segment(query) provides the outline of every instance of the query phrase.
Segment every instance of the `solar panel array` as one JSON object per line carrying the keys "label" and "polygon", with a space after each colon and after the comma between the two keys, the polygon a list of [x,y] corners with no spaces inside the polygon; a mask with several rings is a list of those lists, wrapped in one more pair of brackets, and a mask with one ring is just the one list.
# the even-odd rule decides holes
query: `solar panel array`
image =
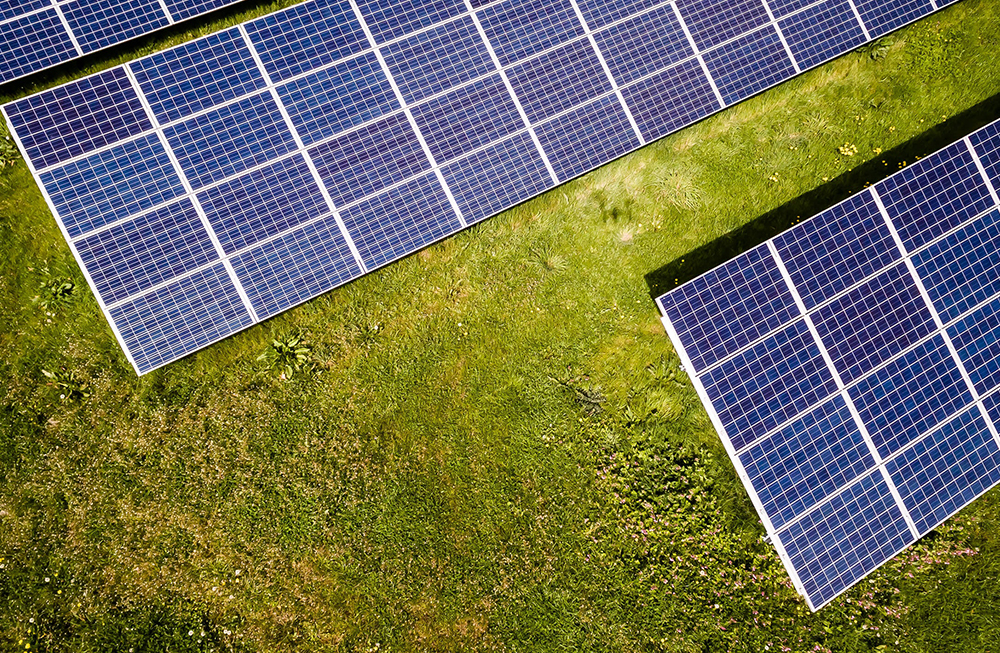
{"label": "solar panel array", "polygon": [[6,0],[0,4],[0,83],[7,82],[77,57],[85,55],[231,4],[238,0]]}
{"label": "solar panel array", "polygon": [[1000,481],[1000,199],[1000,124],[996,122],[657,299],[665,326],[793,581],[813,609],[819,608]]}
{"label": "solar panel array", "polygon": [[477,0],[309,0],[303,4],[6,105],[3,112],[130,360],[141,374],[429,244],[938,8],[932,0],[676,0],[505,0],[487,3]]}

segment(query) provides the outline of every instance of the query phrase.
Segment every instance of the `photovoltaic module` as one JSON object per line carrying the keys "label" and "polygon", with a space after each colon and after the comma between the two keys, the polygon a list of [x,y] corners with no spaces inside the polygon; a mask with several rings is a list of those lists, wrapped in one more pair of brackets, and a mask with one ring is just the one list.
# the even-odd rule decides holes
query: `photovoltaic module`
{"label": "photovoltaic module", "polygon": [[181,21],[233,4],[238,0],[4,0],[0,5],[0,83],[7,82],[63,62],[149,33]]}
{"label": "photovoltaic module", "polygon": [[928,0],[610,0],[433,0],[310,0],[302,4],[8,104],[2,112],[129,360],[143,374],[432,243],[920,17],[945,4]]}
{"label": "photovoltaic module", "polygon": [[793,582],[815,611],[1000,481],[1000,199],[1000,125],[997,121],[657,299],[668,332]]}

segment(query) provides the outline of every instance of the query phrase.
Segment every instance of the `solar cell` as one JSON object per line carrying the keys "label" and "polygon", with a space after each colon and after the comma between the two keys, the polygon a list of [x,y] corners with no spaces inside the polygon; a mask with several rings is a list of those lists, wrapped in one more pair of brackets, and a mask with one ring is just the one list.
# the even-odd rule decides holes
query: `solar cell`
{"label": "solar cell", "polygon": [[129,66],[156,118],[161,123],[168,123],[261,89],[265,83],[238,29],[233,28],[134,62]]}
{"label": "solar cell", "polygon": [[156,30],[171,24],[159,0],[132,0],[126,4],[116,0],[72,0],[61,5],[62,11],[76,39],[84,53],[92,52]]}
{"label": "solar cell", "polygon": [[633,18],[594,33],[594,38],[618,84],[624,85],[662,69],[694,54],[674,13],[670,6],[662,6]]}
{"label": "solar cell", "polygon": [[914,522],[920,535],[924,535],[978,496],[1000,481],[1000,450],[978,408],[973,408],[964,412],[888,462],[887,467]]}
{"label": "solar cell", "polygon": [[[659,298],[665,326],[794,583],[816,610],[1000,480],[1000,439],[995,422],[1000,416],[1000,211],[1000,201],[988,177],[996,164],[998,122],[986,127]],[[795,303],[780,311],[760,309],[760,297],[776,300],[787,289]],[[735,309],[735,299],[753,302],[745,309]]]}
{"label": "solar cell", "polygon": [[175,198],[184,193],[184,188],[160,140],[153,134],[147,134],[42,173],[39,177],[63,223],[68,234],[74,238],[110,223],[120,220]]}
{"label": "solar cell", "polygon": [[247,98],[166,128],[163,132],[192,188],[197,189],[245,170],[292,151],[295,146],[291,135],[271,94],[265,93]]}
{"label": "solar cell", "polygon": [[[307,0],[300,4],[8,105],[3,111],[72,245],[104,241],[178,203],[189,202],[223,263],[221,269],[253,322],[372,269],[712,113],[793,73],[790,51],[801,52],[805,66],[848,49],[859,39],[842,0],[823,0],[810,5],[791,0],[682,1],[680,5],[652,0],[461,1],[457,0]],[[750,299],[731,297],[727,338],[705,346],[698,364],[717,367],[782,329],[798,309],[782,278],[805,270],[789,251],[788,270],[776,269],[769,253],[752,265],[767,265],[773,287],[756,288],[748,278],[735,281]],[[878,208],[854,241],[802,243],[801,256],[826,256],[848,269],[840,277],[808,281],[798,294],[810,309],[872,275],[892,251],[863,251],[886,241]],[[225,4],[221,0],[147,0],[128,6],[101,0],[79,14],[93,42],[115,38],[114,24],[133,31],[170,13],[173,20]],[[106,291],[126,303],[137,297],[107,257],[75,252],[89,275],[126,288]],[[978,163],[973,157],[940,194],[942,207],[964,202],[974,212],[982,202],[982,187],[958,192]],[[58,14],[66,5],[31,6],[32,16],[52,18],[52,57],[71,56],[77,49]],[[132,339],[151,352],[127,352],[140,372],[167,361],[163,342]],[[157,297],[207,265],[157,268],[182,271],[139,293]],[[982,167],[994,170],[996,148],[983,139]],[[916,209],[896,203],[887,191],[887,212]],[[278,261],[287,254],[311,262],[298,266]],[[125,257],[139,274],[144,263]],[[977,298],[990,289],[967,287]],[[193,318],[168,311],[182,324]],[[929,276],[927,293],[938,291]],[[977,256],[975,249],[954,256]]]}
{"label": "solar cell", "polygon": [[843,398],[838,395],[745,451],[739,458],[774,527],[778,529],[875,466],[875,462]]}
{"label": "solar cell", "polygon": [[769,26],[764,29],[735,40],[705,54],[705,63],[726,104],[733,104],[794,75],[795,71],[794,65],[788,56],[775,29]]}
{"label": "solar cell", "polygon": [[10,0],[0,4],[0,83],[7,82],[71,59],[151,32],[166,26],[233,3],[238,0],[137,0],[129,3],[118,0],[73,0],[56,2],[52,0]]}
{"label": "solar cell", "polygon": [[584,103],[611,90],[612,86],[589,42],[585,40],[579,40],[513,67],[508,74],[512,86],[530,122],[537,123],[547,118]]}
{"label": "solar cell", "polygon": [[303,157],[295,155],[207,188],[198,193],[197,197],[224,252],[231,254],[251,246],[258,242],[329,212],[329,208]]}
{"label": "solar cell", "polygon": [[148,289],[161,282],[181,275],[219,258],[208,234],[204,228],[192,203],[188,200],[183,200],[85,237],[75,242],[76,249],[88,269],[104,304],[113,304]]}
{"label": "solar cell", "polygon": [[896,264],[817,310],[813,318],[817,331],[825,344],[835,367],[845,383],[849,383],[890,359],[931,333],[935,329],[933,320],[904,264]]}
{"label": "solar cell", "polygon": [[832,0],[809,7],[804,11],[779,22],[780,30],[784,35],[794,58],[802,68],[812,67],[865,43],[867,39],[862,25],[858,20],[848,0]]}
{"label": "solar cell", "polygon": [[77,50],[56,9],[24,15],[0,25],[0,82],[12,80],[30,73],[59,63],[78,56]]}
{"label": "solar cell", "polygon": [[452,192],[465,220],[470,224],[483,219],[540,193],[554,185],[542,159],[529,136],[523,132],[504,141],[473,153],[464,158],[446,166],[442,170],[445,181]]}
{"label": "solar cell", "polygon": [[538,139],[549,159],[558,178],[564,180],[574,177],[638,147],[639,142],[622,107],[615,96],[607,96],[546,122],[537,128]]}
{"label": "solar cell", "polygon": [[930,13],[935,9],[930,0],[853,0],[872,37],[877,38],[893,30]]}

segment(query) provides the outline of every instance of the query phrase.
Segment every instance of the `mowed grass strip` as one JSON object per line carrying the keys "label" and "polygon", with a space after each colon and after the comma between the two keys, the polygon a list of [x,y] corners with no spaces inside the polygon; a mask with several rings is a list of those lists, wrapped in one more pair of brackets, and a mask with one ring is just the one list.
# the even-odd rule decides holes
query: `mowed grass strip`
{"label": "mowed grass strip", "polygon": [[[729,258],[1000,115],[1000,73],[994,57],[1000,38],[1000,6],[987,0],[966,1],[578,179],[426,250],[144,377],[135,378],[23,163],[0,141],[0,384],[0,651],[986,651],[996,647],[1000,567],[997,500],[994,491],[815,616],[796,596],[658,320],[651,296]],[[75,78],[282,6],[260,3],[167,34],[149,37],[4,90],[10,98]]]}

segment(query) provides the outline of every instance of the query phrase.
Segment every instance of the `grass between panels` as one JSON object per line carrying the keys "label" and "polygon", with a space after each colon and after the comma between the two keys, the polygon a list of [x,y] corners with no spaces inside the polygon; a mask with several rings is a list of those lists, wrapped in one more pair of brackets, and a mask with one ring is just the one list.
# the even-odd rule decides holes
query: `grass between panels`
{"label": "grass between panels", "polygon": [[[391,266],[139,379],[133,374],[20,157],[0,142],[0,565],[0,651],[987,651],[1000,642],[1000,549],[997,493],[990,493],[817,614],[811,614],[792,588],[660,324],[650,297],[742,251],[1000,115],[1000,5],[988,0],[968,0],[602,168]],[[7,101],[280,7],[260,3],[140,40],[3,89]]]}

